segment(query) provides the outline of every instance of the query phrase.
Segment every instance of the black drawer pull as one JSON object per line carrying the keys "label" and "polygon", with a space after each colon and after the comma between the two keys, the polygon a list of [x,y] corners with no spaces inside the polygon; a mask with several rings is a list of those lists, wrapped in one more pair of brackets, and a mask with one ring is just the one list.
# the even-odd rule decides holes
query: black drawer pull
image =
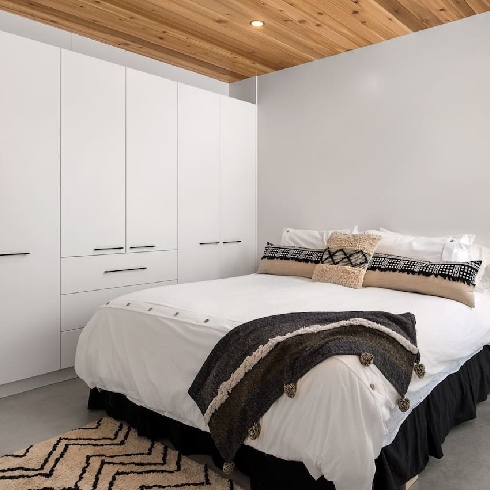
{"label": "black drawer pull", "polygon": [[30,255],[30,252],[19,252],[17,253],[0,253],[0,257],[17,256],[25,256]]}
{"label": "black drawer pull", "polygon": [[224,241],[223,244],[229,244],[242,243],[242,241],[240,240],[236,240],[234,241]]}
{"label": "black drawer pull", "polygon": [[135,249],[150,248],[154,248],[157,246],[155,245],[144,245],[140,246],[131,246],[130,249]]}
{"label": "black drawer pull", "polygon": [[124,247],[109,247],[105,248],[94,248],[95,253],[96,252],[101,251],[120,250],[124,250]]}
{"label": "black drawer pull", "polygon": [[220,243],[219,241],[214,241],[216,242],[201,242],[198,244],[203,245],[216,245]]}
{"label": "black drawer pull", "polygon": [[110,270],[104,271],[104,274],[116,273],[123,272],[136,271],[147,270],[147,267],[137,267],[139,268],[134,268],[120,269]]}

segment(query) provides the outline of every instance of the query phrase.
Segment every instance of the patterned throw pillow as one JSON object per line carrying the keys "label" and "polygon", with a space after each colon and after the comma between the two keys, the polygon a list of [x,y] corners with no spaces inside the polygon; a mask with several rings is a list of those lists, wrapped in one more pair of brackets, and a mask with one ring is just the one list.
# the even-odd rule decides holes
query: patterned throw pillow
{"label": "patterned throw pillow", "polygon": [[455,300],[471,307],[475,307],[474,293],[477,277],[482,261],[456,262],[432,262],[390,255],[375,253],[364,279],[364,287],[372,287],[385,288],[403,291],[419,293]]}
{"label": "patterned throw pillow", "polygon": [[320,264],[315,267],[314,273],[312,279],[316,281],[337,284],[348,287],[355,288],[361,288],[363,283],[363,279],[371,259],[378,244],[381,240],[381,236],[368,234],[346,234],[338,232],[334,232],[330,236],[327,242],[327,248],[324,253]]}
{"label": "patterned throw pillow", "polygon": [[324,253],[324,249],[311,249],[300,247],[282,246],[278,246],[268,243],[266,247],[258,269],[258,273],[291,276],[297,276],[311,278],[316,265],[320,263]]}

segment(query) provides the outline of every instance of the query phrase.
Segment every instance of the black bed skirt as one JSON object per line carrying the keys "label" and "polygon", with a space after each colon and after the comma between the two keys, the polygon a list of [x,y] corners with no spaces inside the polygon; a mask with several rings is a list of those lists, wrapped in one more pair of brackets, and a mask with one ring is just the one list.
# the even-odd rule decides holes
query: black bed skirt
{"label": "black bed skirt", "polygon": [[[376,471],[373,490],[395,490],[421,472],[426,466],[430,456],[442,458],[442,443],[452,427],[476,417],[476,404],[486,399],[490,389],[490,347],[486,346],[483,350],[465,363],[460,370],[445,379],[431,393],[407,418],[392,444],[383,448],[376,462]],[[153,439],[168,438],[183,455],[202,454],[210,455],[217,467],[222,467],[223,461],[217,451],[209,434],[170,419],[131,402],[124,395],[93,389],[90,394],[88,409],[104,409],[109,416],[127,422],[138,430],[140,435]],[[250,476],[252,490],[335,490],[334,485],[323,478],[314,481],[302,463],[283,460],[266,454],[243,444],[235,458],[237,469]]]}

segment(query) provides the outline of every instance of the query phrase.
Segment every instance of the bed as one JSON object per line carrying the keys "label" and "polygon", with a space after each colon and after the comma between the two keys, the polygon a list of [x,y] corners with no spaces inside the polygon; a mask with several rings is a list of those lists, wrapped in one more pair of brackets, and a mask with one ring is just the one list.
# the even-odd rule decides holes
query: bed
{"label": "bed", "polygon": [[[81,335],[76,356],[76,373],[93,389],[92,398],[99,396],[98,405],[114,409],[115,400],[135,410],[139,407],[157,415],[175,431],[186,432],[196,441],[196,451],[212,451],[208,430],[199,409],[188,394],[189,387],[215,344],[230,330],[247,321],[275,314],[304,311],[353,311],[378,310],[396,313],[412,312],[416,315],[418,342],[426,372],[422,379],[414,378],[407,394],[411,401],[411,409],[403,414],[397,407],[397,393],[374,365],[365,369],[354,356],[337,356],[321,363],[300,380],[297,391],[304,394],[291,405],[283,397],[276,402],[262,420],[263,436],[255,440],[247,440],[240,469],[253,474],[252,489],[286,488],[285,483],[275,484],[260,478],[268,469],[294,474],[295,487],[304,478],[301,488],[335,488],[339,490],[367,490],[373,487],[386,489],[394,488],[413,477],[427,462],[426,452],[437,456],[438,449],[430,446],[440,444],[450,427],[474,416],[474,404],[485,397],[490,388],[490,380],[485,374],[490,366],[490,353],[484,346],[490,343],[490,294],[477,294],[475,309],[451,300],[386,289],[369,288],[351,289],[297,277],[252,274],[248,276],[150,289],[123,296],[99,308]],[[426,412],[437,410],[436,404],[446,411],[444,420],[434,421],[437,425],[424,433],[435,432],[433,442],[421,439]],[[410,452],[421,450],[419,459]],[[112,410],[121,416],[126,410]]]}

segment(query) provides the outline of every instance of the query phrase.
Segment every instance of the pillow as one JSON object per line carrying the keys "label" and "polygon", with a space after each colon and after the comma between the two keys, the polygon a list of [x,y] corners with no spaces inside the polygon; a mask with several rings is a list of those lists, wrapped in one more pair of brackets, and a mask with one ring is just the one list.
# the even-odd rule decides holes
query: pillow
{"label": "pillow", "polygon": [[407,257],[422,260],[437,262],[445,261],[462,262],[471,261],[470,248],[475,239],[475,235],[468,235],[466,234],[435,238],[430,238],[418,236],[406,235],[389,231],[381,227],[380,231],[368,231],[367,233],[382,235],[382,240],[377,249],[377,253]]}
{"label": "pillow", "polygon": [[419,293],[455,300],[471,307],[475,306],[474,294],[476,278],[482,261],[456,262],[437,262],[423,261],[410,258],[383,254],[377,252],[373,257],[364,278],[364,287],[372,287],[385,288],[403,291]]}
{"label": "pillow", "polygon": [[310,249],[302,247],[292,247],[278,246],[268,243],[266,247],[262,258],[259,265],[258,273],[291,276],[295,276],[306,277],[311,279],[316,265],[321,262],[325,249]]}
{"label": "pillow", "polygon": [[340,231],[344,233],[358,233],[358,225],[351,229],[339,230],[304,230],[289,228],[284,228],[281,240],[281,246],[291,246],[304,247],[314,249],[318,249],[322,248],[325,249],[328,238],[333,231]]}
{"label": "pillow", "polygon": [[475,290],[479,292],[484,292],[490,290],[490,249],[480,245],[473,244],[470,250],[471,260],[482,260],[482,265],[476,279],[476,286]]}
{"label": "pillow", "polygon": [[379,236],[367,234],[346,234],[338,232],[333,232],[330,236],[327,242],[327,248],[324,253],[320,264],[315,267],[312,279],[316,281],[336,284],[353,288],[361,288],[366,270],[376,248],[381,239]]}

